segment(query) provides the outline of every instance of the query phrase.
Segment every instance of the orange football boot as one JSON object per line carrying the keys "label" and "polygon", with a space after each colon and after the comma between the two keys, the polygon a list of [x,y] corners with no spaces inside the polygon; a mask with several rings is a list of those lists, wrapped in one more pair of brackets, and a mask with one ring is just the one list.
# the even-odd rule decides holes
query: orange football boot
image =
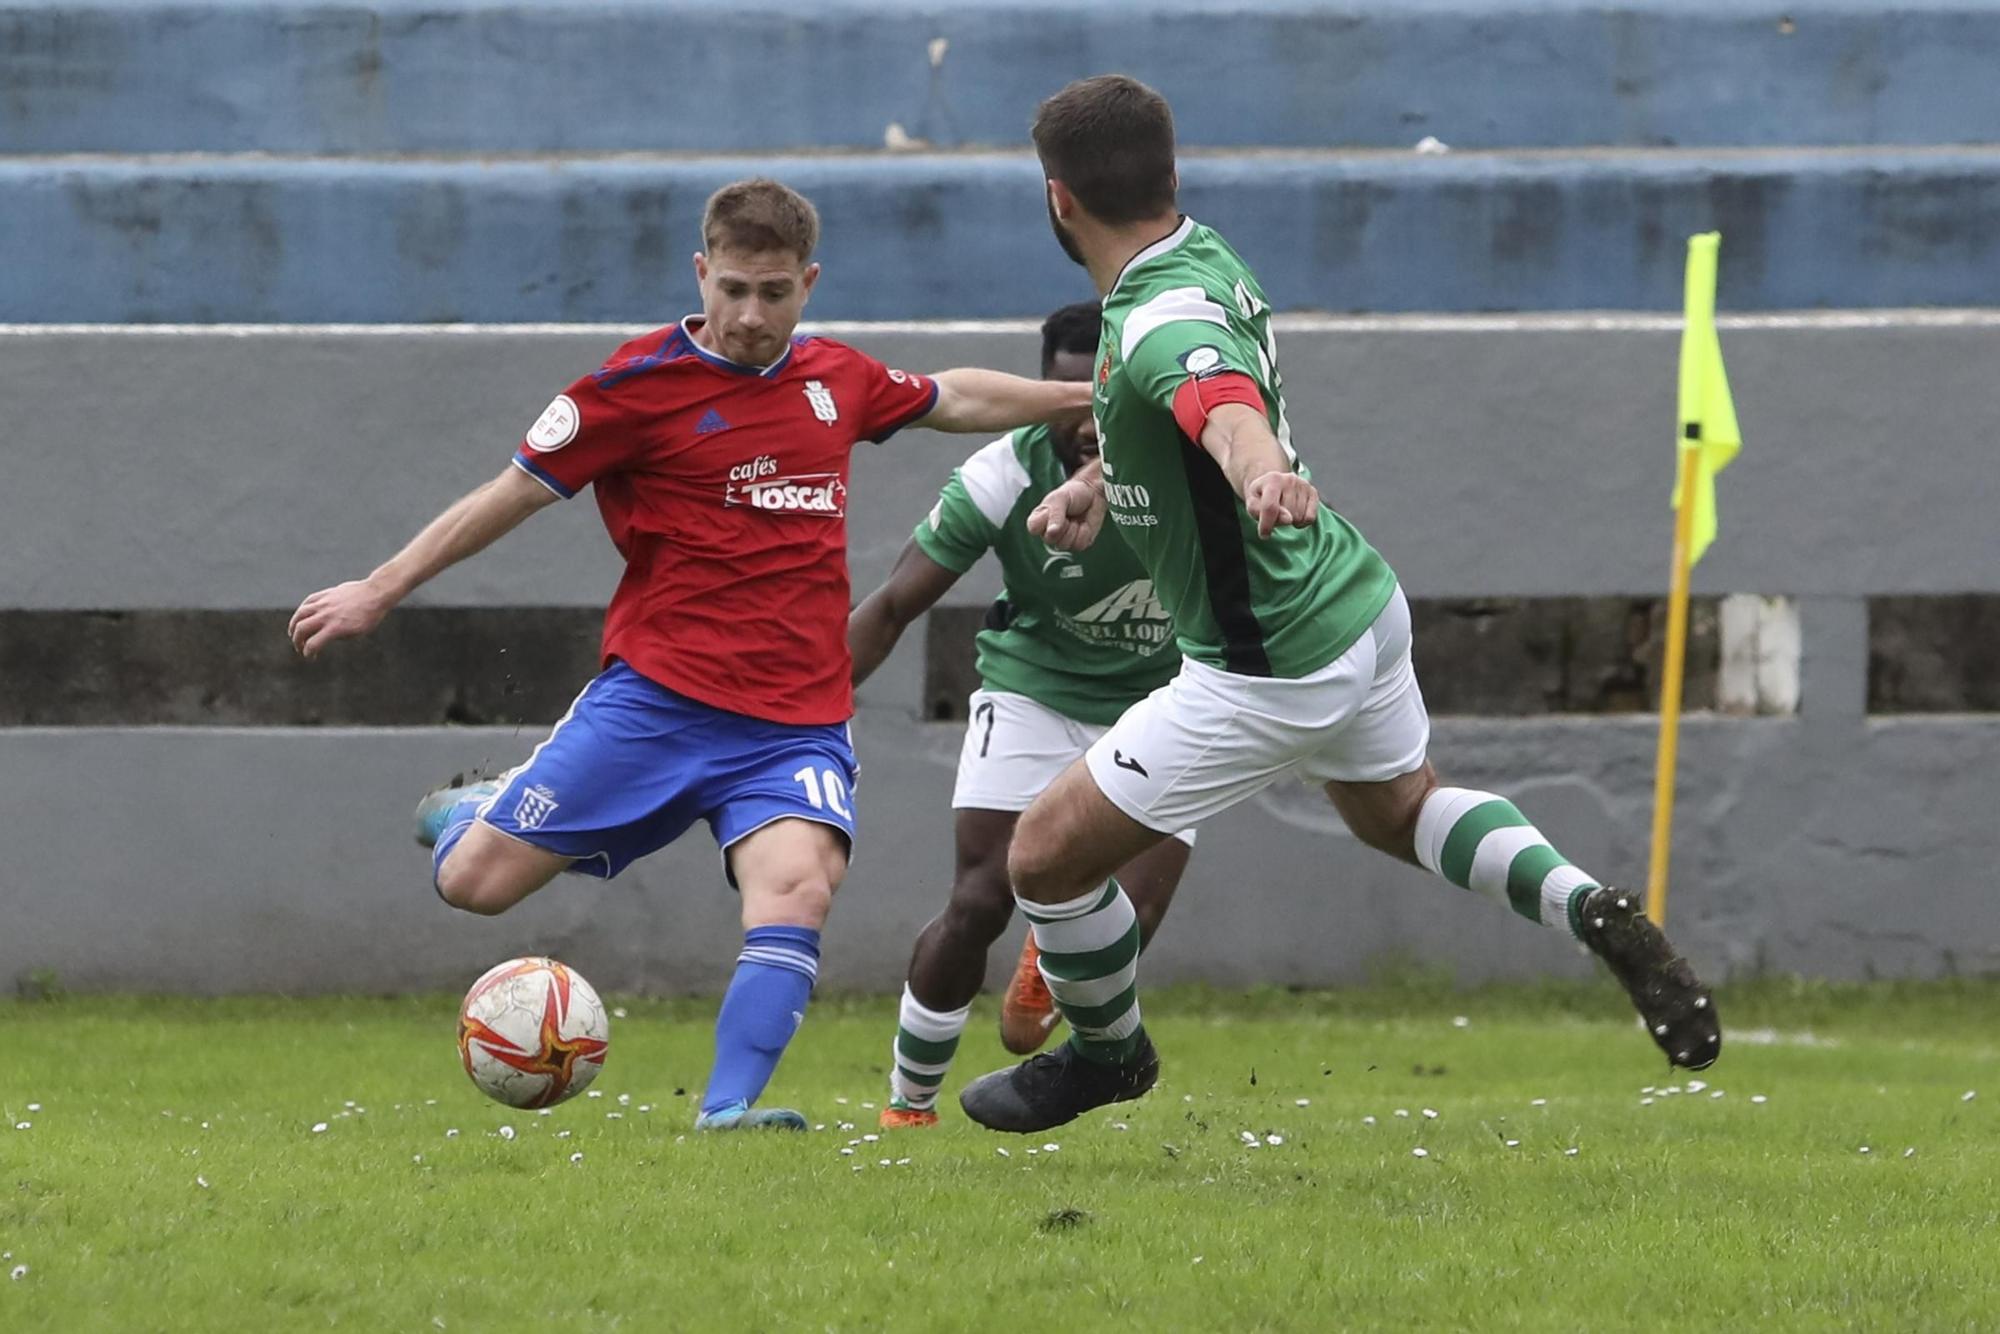
{"label": "orange football boot", "polygon": [[938,1122],[938,1114],[934,1109],[914,1108],[895,1099],[881,1110],[878,1120],[879,1129],[887,1130],[923,1128],[935,1126]]}
{"label": "orange football boot", "polygon": [[1023,1056],[1035,1052],[1045,1044],[1058,1017],[1052,997],[1038,966],[1039,951],[1031,930],[1027,935],[1016,970],[1005,994],[1000,1017],[1000,1031],[1003,1044],[1010,1053]]}

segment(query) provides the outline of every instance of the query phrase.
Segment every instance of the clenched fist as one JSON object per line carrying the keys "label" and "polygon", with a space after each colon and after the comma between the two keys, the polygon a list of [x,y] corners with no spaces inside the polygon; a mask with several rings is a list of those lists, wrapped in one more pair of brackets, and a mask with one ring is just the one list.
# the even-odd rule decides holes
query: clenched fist
{"label": "clenched fist", "polygon": [[1045,543],[1050,549],[1075,552],[1087,549],[1096,539],[1102,527],[1107,510],[1104,494],[1098,487],[1080,479],[1072,478],[1048,494],[1029,516],[1028,527],[1031,534]]}
{"label": "clenched fist", "polygon": [[1268,537],[1278,526],[1309,527],[1316,521],[1319,505],[1317,490],[1309,481],[1293,472],[1273,471],[1254,478],[1245,489],[1244,497],[1247,511],[1258,523],[1259,537]]}

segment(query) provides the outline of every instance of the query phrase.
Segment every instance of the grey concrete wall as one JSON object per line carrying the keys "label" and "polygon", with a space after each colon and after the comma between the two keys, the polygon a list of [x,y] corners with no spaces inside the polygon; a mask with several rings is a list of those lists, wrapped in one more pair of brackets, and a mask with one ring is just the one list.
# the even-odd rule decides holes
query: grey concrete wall
{"label": "grey concrete wall", "polygon": [[[1723,485],[1724,541],[1698,571],[1701,588],[1799,595],[1804,646],[1802,712],[1782,720],[1695,719],[1685,740],[1673,920],[1699,964],[1715,973],[1775,966],[1834,976],[1929,974],[2000,967],[1999,832],[1986,806],[2000,768],[2000,717],[1865,718],[1868,594],[2000,590],[1992,506],[2000,476],[2000,400],[1990,391],[2000,319],[1968,316],[1763,322],[1723,334],[1749,446]],[[406,821],[414,796],[456,768],[519,758],[537,738],[508,731],[18,730],[0,735],[0,982],[43,967],[83,988],[332,990],[457,985],[509,951],[554,950],[606,986],[703,991],[724,977],[737,932],[711,849],[698,834],[611,885],[567,881],[497,922],[452,914],[433,899]],[[503,464],[512,440],[552,392],[616,338],[603,332],[502,335],[69,334],[1,337],[0,603],[15,606],[285,606],[319,584],[359,572],[463,487]],[[1658,321],[1293,323],[1280,336],[1299,439],[1334,499],[1370,531],[1414,588],[1433,596],[1651,591],[1664,579],[1674,334]],[[1151,978],[1318,983],[1356,981],[1391,954],[1448,964],[1467,980],[1581,970],[1573,946],[1358,848],[1307,789],[1285,789],[1230,814],[1206,831],[1184,899],[1148,964]],[[910,642],[862,694],[862,853],[836,918],[825,975],[830,988],[889,988],[949,876],[948,791],[957,732],[915,722],[919,645]],[[1434,755],[1454,780],[1514,795],[1581,864],[1625,882],[1643,876],[1651,775],[1650,720],[1441,720]],[[434,590],[445,603],[601,602],[615,572],[587,501],[561,507]],[[875,580],[967,442],[913,435],[861,460],[853,492],[856,581]],[[1031,361],[1027,332],[856,332],[855,341],[911,366]],[[986,575],[959,591],[967,601],[992,592]]]}
{"label": "grey concrete wall", "polygon": [[[462,986],[497,959],[527,951],[559,954],[604,987],[701,993],[725,983],[739,935],[712,846],[699,831],[610,884],[566,877],[511,914],[488,920],[451,912],[431,895],[426,855],[409,840],[408,811],[417,793],[471,759],[518,759],[535,738],[502,731],[266,732],[162,729],[144,732],[0,731],[0,809],[8,813],[0,880],[0,982],[46,968],[74,989],[377,991]],[[2000,847],[1987,800],[2000,766],[2000,721],[1801,719],[1694,721],[1683,742],[1684,785],[1671,910],[1676,936],[1711,975],[1774,967],[1836,977],[1926,975],[2000,968],[2000,920],[1993,875]],[[1276,789],[1205,828],[1183,894],[1147,962],[1148,978],[1233,984],[1352,984],[1396,956],[1449,967],[1465,980],[1587,973],[1576,947],[1485,902],[1358,847],[1311,788]],[[823,980],[828,989],[893,989],[916,931],[939,906],[951,868],[947,798],[959,739],[956,727],[918,724],[896,708],[866,708],[857,722],[863,841],[828,935]],[[1510,794],[1580,864],[1631,883],[1644,877],[1652,739],[1650,720],[1444,722],[1433,753],[1453,781]],[[1018,926],[989,974],[1001,981]]]}
{"label": "grey concrete wall", "polygon": [[[363,572],[451,499],[500,468],[548,398],[615,348],[624,331],[414,333],[36,332],[0,330],[0,447],[12,465],[0,496],[0,604],[15,607],[283,607],[326,581]],[[1382,546],[1412,589],[1428,596],[1636,593],[1661,587],[1668,541],[1677,336],[1670,321],[1642,318],[1286,320],[1278,325],[1291,421],[1330,498]],[[2000,488],[2000,313],[1753,319],[1722,335],[1747,446],[1721,492],[1727,538],[1699,568],[1698,589],[1849,596],[2000,589],[1992,500]],[[442,578],[421,596],[443,604],[602,604],[617,567],[587,498],[538,518],[505,547]],[[851,558],[858,583],[878,578],[955,463],[979,442],[914,431],[856,455]],[[977,363],[1031,374],[1038,343],[1029,326],[997,332],[854,326],[836,331],[890,362],[921,370]],[[974,579],[965,601],[991,592]]]}

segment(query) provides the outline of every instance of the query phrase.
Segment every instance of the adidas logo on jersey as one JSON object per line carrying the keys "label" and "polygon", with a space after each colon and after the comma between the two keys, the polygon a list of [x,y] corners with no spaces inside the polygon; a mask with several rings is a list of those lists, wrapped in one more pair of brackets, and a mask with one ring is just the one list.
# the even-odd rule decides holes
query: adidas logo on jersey
{"label": "adidas logo on jersey", "polygon": [[695,427],[695,434],[702,435],[716,433],[730,429],[729,424],[716,409],[711,408],[704,414]]}

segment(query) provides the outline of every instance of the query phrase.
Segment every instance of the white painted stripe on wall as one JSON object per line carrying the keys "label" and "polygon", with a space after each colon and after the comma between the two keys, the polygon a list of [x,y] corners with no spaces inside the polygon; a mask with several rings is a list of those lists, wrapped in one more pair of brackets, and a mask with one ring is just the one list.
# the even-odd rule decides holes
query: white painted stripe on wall
{"label": "white painted stripe on wall", "polygon": [[[627,338],[661,326],[647,324],[531,323],[478,324],[300,324],[282,323],[160,324],[0,324],[0,337],[147,337],[170,338],[334,337],[345,338],[398,337],[462,338],[576,335]],[[1304,333],[1456,333],[1679,332],[1682,318],[1676,313],[1567,311],[1512,314],[1277,315],[1273,323],[1280,331]],[[2000,327],[2000,308],[1920,308],[1904,309],[1767,312],[1718,315],[1721,330],[1881,330]],[[912,334],[1037,334],[1041,321],[1033,319],[986,320],[829,321],[802,325],[799,332],[839,338]]]}

